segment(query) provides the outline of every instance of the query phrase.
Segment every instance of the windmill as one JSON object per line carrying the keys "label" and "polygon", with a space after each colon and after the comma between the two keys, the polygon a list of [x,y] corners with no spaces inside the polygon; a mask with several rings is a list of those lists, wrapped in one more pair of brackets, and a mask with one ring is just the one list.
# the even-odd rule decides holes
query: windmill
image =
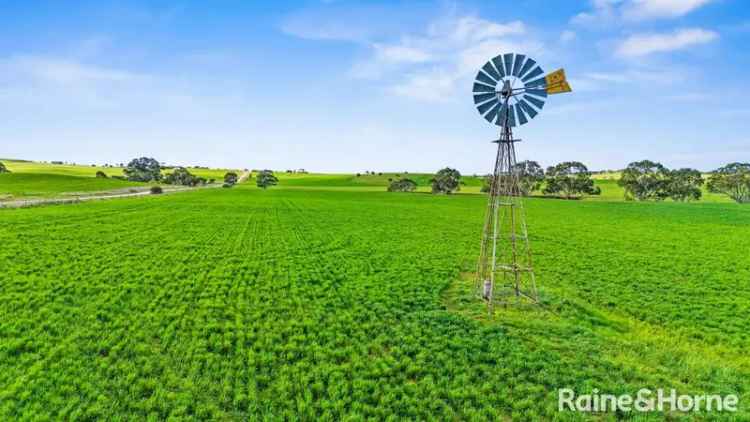
{"label": "windmill", "polygon": [[536,61],[521,54],[508,53],[499,55],[485,63],[477,74],[473,87],[474,102],[479,112],[487,121],[501,127],[499,139],[492,141],[498,144],[493,175],[491,180],[475,286],[479,296],[487,302],[490,315],[495,304],[524,303],[538,303],[538,296],[520,188],[520,177],[516,161],[515,144],[521,140],[513,137],[512,128],[526,124],[542,110],[548,95],[571,92],[563,68],[545,76],[543,71]]}

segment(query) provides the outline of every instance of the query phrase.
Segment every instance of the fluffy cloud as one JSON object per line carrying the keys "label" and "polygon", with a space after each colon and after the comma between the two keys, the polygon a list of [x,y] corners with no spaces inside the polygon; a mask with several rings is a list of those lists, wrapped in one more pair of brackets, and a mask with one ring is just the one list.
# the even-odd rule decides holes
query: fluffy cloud
{"label": "fluffy cloud", "polygon": [[640,20],[660,18],[676,18],[687,14],[711,2],[713,0],[631,0],[624,4],[622,12],[625,19],[634,20]]}
{"label": "fluffy cloud", "polygon": [[582,25],[606,25],[621,21],[640,21],[654,19],[664,19],[681,17],[715,0],[591,0],[591,10],[578,14],[571,19],[571,23]]}
{"label": "fluffy cloud", "polygon": [[356,77],[383,78],[393,77],[389,91],[394,94],[430,102],[444,101],[453,97],[460,84],[465,81],[469,83],[471,77],[485,61],[501,52],[514,51],[523,51],[532,54],[541,50],[540,44],[526,39],[527,29],[521,21],[498,23],[471,16],[442,18],[430,24],[423,33],[404,36],[395,42],[373,44],[371,57],[355,65],[352,75]]}
{"label": "fluffy cloud", "polygon": [[43,82],[65,85],[75,85],[102,82],[123,82],[136,79],[140,76],[130,72],[86,64],[73,60],[28,55],[30,56],[16,56],[3,60],[0,65],[9,73],[14,73],[21,77],[30,78]]}
{"label": "fluffy cloud", "polygon": [[716,32],[698,28],[689,28],[687,29],[680,29],[670,33],[657,33],[635,34],[628,37],[619,44],[616,49],[616,55],[623,57],[637,57],[662,52],[666,52],[684,49],[691,46],[703,44],[711,42],[719,38]]}

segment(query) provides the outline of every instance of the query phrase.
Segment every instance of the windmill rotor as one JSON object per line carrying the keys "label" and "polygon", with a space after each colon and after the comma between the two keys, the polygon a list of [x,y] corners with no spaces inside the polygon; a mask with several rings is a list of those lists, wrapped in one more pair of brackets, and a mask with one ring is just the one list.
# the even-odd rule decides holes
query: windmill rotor
{"label": "windmill rotor", "polygon": [[474,103],[479,113],[489,122],[499,126],[513,127],[523,125],[537,116],[544,106],[547,96],[572,91],[566,79],[564,70],[560,69],[545,76],[544,72],[534,59],[530,58],[523,54],[508,53],[499,55],[486,62],[478,72],[474,82],[473,89]]}

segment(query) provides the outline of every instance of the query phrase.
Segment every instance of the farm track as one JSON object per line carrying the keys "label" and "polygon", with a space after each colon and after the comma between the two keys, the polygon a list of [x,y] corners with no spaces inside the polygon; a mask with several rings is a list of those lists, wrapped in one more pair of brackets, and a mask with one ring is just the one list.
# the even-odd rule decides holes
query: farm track
{"label": "farm track", "polygon": [[[151,196],[151,192],[148,189],[144,188],[136,192],[128,192],[108,194],[106,191],[102,192],[92,192],[87,194],[70,197],[61,197],[30,199],[24,199],[5,201],[0,201],[0,209],[5,208],[22,208],[35,207],[49,205],[61,205],[76,204],[84,202],[103,200],[133,198]],[[211,185],[189,188],[176,188],[165,187],[161,195],[194,191],[200,189],[214,188],[221,187],[221,183]]]}

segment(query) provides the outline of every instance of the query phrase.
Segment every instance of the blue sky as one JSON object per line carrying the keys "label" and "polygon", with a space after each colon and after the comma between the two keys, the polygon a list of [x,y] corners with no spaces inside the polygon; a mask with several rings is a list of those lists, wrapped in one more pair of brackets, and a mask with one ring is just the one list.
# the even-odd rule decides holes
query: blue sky
{"label": "blue sky", "polygon": [[749,106],[745,101],[750,60],[750,3],[743,0],[626,0],[447,2],[408,1],[394,2],[311,1],[295,2],[219,1],[205,2],[139,2],[79,1],[21,2],[0,0],[0,157],[92,163],[122,162],[145,154],[170,163],[337,172],[376,171],[433,171],[448,164],[468,173],[486,173],[492,164],[497,128],[484,121],[472,105],[471,84],[479,66],[494,55],[511,51],[530,55],[548,72],[564,66],[575,92],[550,98],[540,116],[517,130],[519,159],[536,159],[545,166],[568,160],[584,161],[591,169],[623,168],[628,162],[649,157],[671,167],[688,166],[708,170],[731,161],[750,161]]}

